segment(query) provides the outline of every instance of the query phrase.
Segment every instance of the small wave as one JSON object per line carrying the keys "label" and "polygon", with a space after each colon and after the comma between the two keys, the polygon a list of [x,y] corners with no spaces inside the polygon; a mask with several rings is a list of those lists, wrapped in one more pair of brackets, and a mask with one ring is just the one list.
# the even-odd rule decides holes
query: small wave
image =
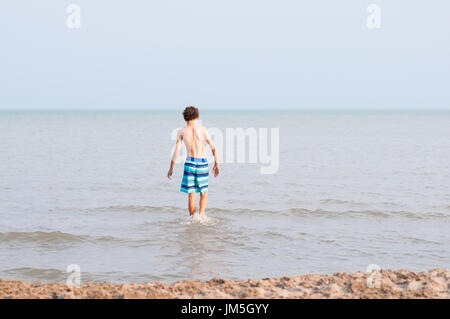
{"label": "small wave", "polygon": [[[108,272],[88,272],[82,269],[81,276],[82,285],[85,282],[100,282],[121,283],[140,282],[161,281],[169,279],[173,281],[177,279],[183,279],[182,275],[172,274],[162,275],[153,275],[148,273],[112,271]],[[45,268],[22,267],[20,268],[13,268],[4,270],[0,270],[0,278],[12,280],[21,280],[35,282],[60,283],[66,283],[67,279],[70,274],[63,269]]]}
{"label": "small wave", "polygon": [[370,210],[357,210],[335,211],[319,209],[312,210],[310,209],[296,207],[294,208],[275,210],[253,209],[232,209],[210,208],[209,211],[216,213],[229,215],[230,214],[252,214],[256,215],[261,214],[269,214],[273,215],[280,214],[286,216],[303,217],[307,218],[310,217],[333,218],[365,218],[369,217],[380,218],[393,218],[422,219],[450,219],[450,214],[433,212],[425,212],[423,213],[406,211]]}
{"label": "small wave", "polygon": [[50,241],[54,242],[55,241],[73,242],[84,241],[87,236],[82,236],[65,233],[57,231],[49,232],[36,231],[34,232],[14,232],[0,233],[0,241],[4,242],[13,241],[23,241],[28,242],[26,241],[34,242],[43,241],[45,242]]}
{"label": "small wave", "polygon": [[[13,268],[0,271],[0,277],[4,279],[32,281],[55,283],[65,283],[70,274],[63,269],[45,268],[22,267],[20,268]],[[117,278],[126,279],[130,282],[135,278],[139,278],[139,276],[151,278],[156,276],[144,274],[113,272],[91,273],[82,269],[81,276],[82,282],[93,282],[110,281],[108,282],[118,281]]]}
{"label": "small wave", "polygon": [[83,209],[83,211],[88,212],[177,212],[181,210],[181,208],[172,206],[150,206],[128,205],[117,205],[115,206],[98,207]]}
{"label": "small wave", "polygon": [[290,240],[293,238],[283,233],[272,231],[265,231],[262,235],[267,238],[272,239],[285,239]]}
{"label": "small wave", "polygon": [[393,218],[398,217],[410,219],[433,219],[440,218],[445,219],[450,218],[450,215],[446,214],[438,213],[420,213],[405,211],[392,211],[370,210],[358,210],[336,211],[331,211],[319,209],[315,210],[311,210],[300,208],[293,208],[288,210],[291,214],[306,216],[313,216],[329,218],[367,217],[384,218]]}
{"label": "small wave", "polygon": [[426,244],[439,245],[443,245],[441,244],[443,243],[434,241],[421,238],[414,237],[410,237],[405,236],[401,237],[406,240],[410,241],[417,244]]}
{"label": "small wave", "polygon": [[208,211],[212,213],[218,213],[231,214],[235,213],[238,214],[275,214],[281,212],[281,210],[279,211],[272,210],[258,209],[245,209],[247,208],[239,209],[233,209],[213,208],[208,208]]}
{"label": "small wave", "polygon": [[98,237],[94,237],[86,235],[76,235],[57,231],[49,232],[36,231],[32,232],[12,232],[0,233],[0,242],[4,243],[13,242],[23,242],[46,243],[75,243],[79,242],[110,241],[120,241],[121,239],[109,236]]}
{"label": "small wave", "polygon": [[368,205],[365,203],[349,200],[345,200],[333,199],[329,198],[327,199],[323,199],[319,201],[324,204],[344,205],[349,205],[355,207],[363,207]]}
{"label": "small wave", "polygon": [[[273,209],[261,209],[239,208],[226,209],[224,208],[208,208],[207,213],[212,214],[227,215],[234,214],[238,215],[253,214],[257,215],[266,214],[274,215],[279,214],[287,216],[306,217],[340,218],[357,217],[371,217],[386,218],[399,217],[411,219],[450,219],[450,214],[443,212],[414,212],[402,210],[383,210],[355,209],[363,203],[343,201],[332,199],[324,199],[321,203],[338,203],[354,205],[354,209],[337,211],[321,209],[310,209],[298,207],[277,210]],[[146,206],[128,205],[122,206],[119,205],[115,206],[110,206],[84,209],[85,212],[99,212],[150,213],[186,213],[186,208],[171,206]]]}
{"label": "small wave", "polygon": [[23,279],[24,280],[43,281],[60,282],[66,280],[68,273],[58,269],[44,269],[28,267],[18,268],[9,269],[2,271],[7,275],[4,277],[11,277],[17,280]]}

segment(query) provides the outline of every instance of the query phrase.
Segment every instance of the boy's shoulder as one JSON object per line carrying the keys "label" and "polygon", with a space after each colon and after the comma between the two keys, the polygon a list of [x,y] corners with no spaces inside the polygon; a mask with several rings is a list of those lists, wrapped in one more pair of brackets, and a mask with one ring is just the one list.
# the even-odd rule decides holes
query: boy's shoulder
{"label": "boy's shoulder", "polygon": [[204,126],[199,126],[203,135],[203,136],[207,136],[208,135],[208,131],[206,127]]}

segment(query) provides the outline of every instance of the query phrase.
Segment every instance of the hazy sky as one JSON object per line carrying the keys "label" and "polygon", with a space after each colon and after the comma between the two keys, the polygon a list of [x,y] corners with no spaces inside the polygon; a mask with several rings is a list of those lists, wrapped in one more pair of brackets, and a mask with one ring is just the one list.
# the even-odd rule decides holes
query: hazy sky
{"label": "hazy sky", "polygon": [[[450,109],[450,1],[380,0],[321,0],[317,1],[281,0],[163,0],[159,1],[137,0],[0,0],[0,109],[129,109],[180,108],[190,104],[212,109],[244,108],[341,109],[369,109],[378,108],[411,109],[415,108]],[[81,29],[68,29],[66,8],[71,2],[81,6]],[[381,9],[381,29],[368,29],[366,6],[375,2]]]}

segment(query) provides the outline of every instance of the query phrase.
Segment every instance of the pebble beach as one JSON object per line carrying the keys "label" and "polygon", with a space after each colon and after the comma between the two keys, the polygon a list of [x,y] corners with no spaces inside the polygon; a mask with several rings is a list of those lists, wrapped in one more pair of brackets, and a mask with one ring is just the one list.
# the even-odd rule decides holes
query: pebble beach
{"label": "pebble beach", "polygon": [[56,299],[129,299],[162,298],[166,299],[179,298],[217,298],[222,299],[245,298],[251,299],[262,298],[292,298],[337,299],[341,298],[350,299],[361,298],[380,299],[422,298],[437,298],[446,299],[450,298],[450,270],[442,269],[434,269],[427,272],[416,272],[408,270],[383,270],[378,273],[371,273],[357,272],[352,274],[342,273],[335,273],[331,275],[310,274],[297,276],[242,280],[231,280],[216,278],[206,281],[180,281],[170,284],[160,282],[119,284],[92,282],[81,283],[80,288],[71,288],[61,283],[47,283],[6,280],[0,280],[0,298],[33,298]]}

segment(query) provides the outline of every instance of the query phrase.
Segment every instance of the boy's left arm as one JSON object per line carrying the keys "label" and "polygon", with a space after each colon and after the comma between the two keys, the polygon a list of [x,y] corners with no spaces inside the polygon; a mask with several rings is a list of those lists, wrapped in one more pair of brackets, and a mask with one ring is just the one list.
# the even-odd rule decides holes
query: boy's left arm
{"label": "boy's left arm", "polygon": [[216,148],[210,137],[209,133],[205,127],[204,128],[204,134],[206,142],[208,143],[210,147],[214,157],[215,163],[213,168],[213,172],[215,177],[218,177],[220,173],[220,169],[219,165],[217,149]]}

